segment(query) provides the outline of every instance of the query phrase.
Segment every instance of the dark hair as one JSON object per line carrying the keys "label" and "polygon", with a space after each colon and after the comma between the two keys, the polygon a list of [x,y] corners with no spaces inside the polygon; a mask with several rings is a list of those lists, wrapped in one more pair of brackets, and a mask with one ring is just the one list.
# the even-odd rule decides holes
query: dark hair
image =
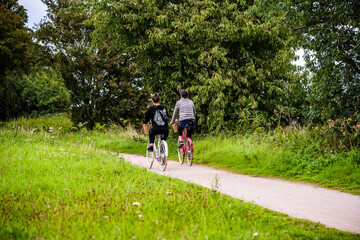
{"label": "dark hair", "polygon": [[157,94],[159,93],[155,93],[154,95],[153,93],[152,100],[154,103],[159,103],[161,99],[159,95]]}
{"label": "dark hair", "polygon": [[188,98],[188,91],[186,89],[182,89],[180,92],[180,96],[184,98]]}

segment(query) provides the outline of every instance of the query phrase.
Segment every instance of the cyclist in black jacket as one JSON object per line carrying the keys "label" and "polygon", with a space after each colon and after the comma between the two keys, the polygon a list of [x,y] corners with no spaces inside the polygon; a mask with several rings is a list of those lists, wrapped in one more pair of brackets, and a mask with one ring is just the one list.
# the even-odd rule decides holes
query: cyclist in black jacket
{"label": "cyclist in black jacket", "polygon": [[152,96],[152,101],[153,105],[149,107],[147,111],[143,120],[143,124],[144,124],[148,123],[151,119],[152,125],[150,129],[149,134],[149,138],[150,146],[148,149],[149,151],[153,151],[154,142],[155,140],[155,136],[159,134],[163,134],[162,140],[166,140],[168,136],[169,132],[168,124],[169,116],[168,112],[165,106],[160,104],[160,100],[161,100],[160,96],[156,93]]}

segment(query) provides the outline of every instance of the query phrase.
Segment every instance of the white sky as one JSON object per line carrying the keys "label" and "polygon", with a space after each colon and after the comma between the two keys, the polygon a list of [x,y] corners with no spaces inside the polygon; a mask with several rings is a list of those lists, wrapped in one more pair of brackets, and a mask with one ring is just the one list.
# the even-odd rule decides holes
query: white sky
{"label": "white sky", "polygon": [[299,50],[294,53],[298,56],[299,56],[299,59],[297,61],[293,61],[293,64],[299,66],[305,66],[305,61],[303,57],[304,55],[304,50],[302,49]]}
{"label": "white sky", "polygon": [[46,16],[46,10],[47,8],[45,4],[40,0],[18,0],[19,4],[24,6],[25,9],[27,9],[28,20],[27,27],[32,28],[34,27],[34,24],[38,24],[43,17]]}
{"label": "white sky", "polygon": [[[46,16],[46,5],[39,0],[19,0],[19,4],[24,6],[26,10],[27,8],[28,20],[27,27],[32,28],[34,27],[34,24],[38,24],[43,17]],[[304,66],[305,62],[303,58],[304,53],[303,49],[299,49],[301,50],[296,51],[296,55],[301,56],[298,60],[293,62],[293,64],[300,66]]]}

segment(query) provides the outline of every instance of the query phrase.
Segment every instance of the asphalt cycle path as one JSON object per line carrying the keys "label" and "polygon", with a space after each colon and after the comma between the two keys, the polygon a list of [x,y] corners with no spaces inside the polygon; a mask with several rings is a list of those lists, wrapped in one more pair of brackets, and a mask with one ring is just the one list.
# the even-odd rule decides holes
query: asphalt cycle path
{"label": "asphalt cycle path", "polygon": [[[317,187],[313,185],[276,179],[256,177],[232,173],[227,171],[215,169],[210,167],[194,164],[189,167],[185,160],[183,165],[176,161],[169,161],[165,172],[161,172],[155,159],[151,172],[152,171],[165,176],[176,178],[212,189],[217,190],[221,193],[255,204],[274,211],[284,213],[296,218],[305,219],[323,224],[328,227],[335,228],[341,230],[360,234],[360,196],[333,190]],[[146,158],[142,156],[129,154],[120,154],[124,160],[141,167],[147,167]]]}

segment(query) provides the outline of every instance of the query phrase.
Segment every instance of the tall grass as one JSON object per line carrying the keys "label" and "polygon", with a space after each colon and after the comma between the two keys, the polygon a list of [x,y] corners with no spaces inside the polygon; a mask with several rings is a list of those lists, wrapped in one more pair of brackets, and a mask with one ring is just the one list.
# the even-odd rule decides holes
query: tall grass
{"label": "tall grass", "polygon": [[205,137],[196,141],[195,154],[195,162],[212,165],[233,171],[247,174],[279,177],[294,180],[300,180],[338,189],[342,189],[355,193],[360,194],[360,169],[359,165],[360,149],[354,149],[348,152],[340,151],[324,151],[322,142],[315,138],[309,129],[293,129],[286,133],[278,130],[268,133],[263,133],[219,138]]}
{"label": "tall grass", "polygon": [[[69,122],[60,118],[54,126],[44,127],[47,123],[40,121],[39,127],[25,121],[8,123],[0,129],[0,207],[1,211],[0,224],[0,239],[30,238],[35,239],[253,239],[358,239],[360,236],[326,228],[322,225],[296,219],[264,209],[195,185],[178,180],[157,175],[146,170],[126,163],[113,152],[104,149],[121,148],[136,150],[128,145],[144,148],[144,138],[132,132],[125,132],[116,128],[103,132],[76,131],[60,132]],[[33,127],[47,129],[43,131],[32,131]],[[28,124],[29,128],[19,125]]]}
{"label": "tall grass", "polygon": [[65,133],[79,129],[76,127],[74,127],[69,117],[65,114],[53,114],[49,116],[43,116],[35,118],[21,117],[13,121],[2,123],[3,127],[14,130],[16,132],[46,132]]}
{"label": "tall grass", "polygon": [[[295,127],[287,129],[278,129],[268,132],[260,132],[248,134],[239,134],[210,136],[194,135],[194,163],[209,165],[239,173],[275,177],[291,180],[303,181],[317,184],[327,187],[342,190],[360,195],[360,148],[356,147],[346,150],[329,145],[329,141],[320,134],[324,131],[317,129]],[[130,135],[123,130],[114,128],[104,133],[94,133],[91,139],[97,147],[117,152],[135,153],[144,155],[148,136],[131,131]],[[167,140],[169,147],[169,159],[177,160],[177,141],[176,134],[171,133]]]}

